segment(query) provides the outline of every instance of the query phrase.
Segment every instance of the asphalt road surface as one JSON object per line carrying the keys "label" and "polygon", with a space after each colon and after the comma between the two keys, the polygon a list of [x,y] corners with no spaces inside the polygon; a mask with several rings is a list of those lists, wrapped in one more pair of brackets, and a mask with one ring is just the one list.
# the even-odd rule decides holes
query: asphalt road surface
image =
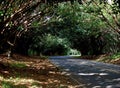
{"label": "asphalt road surface", "polygon": [[74,79],[77,81],[75,82],[86,84],[84,85],[88,88],[120,88],[120,66],[116,65],[103,63],[87,60],[79,59],[75,59],[74,57],[70,56],[52,56],[49,58],[51,62],[57,66],[62,70],[64,74],[68,75]]}

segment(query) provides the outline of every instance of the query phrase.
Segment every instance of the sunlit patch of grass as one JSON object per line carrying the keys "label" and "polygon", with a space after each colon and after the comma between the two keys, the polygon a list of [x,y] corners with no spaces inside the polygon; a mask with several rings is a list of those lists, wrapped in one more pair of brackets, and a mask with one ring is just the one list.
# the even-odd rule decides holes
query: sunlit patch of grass
{"label": "sunlit patch of grass", "polygon": [[109,57],[111,59],[116,59],[120,58],[120,52],[119,52],[115,54],[114,54]]}
{"label": "sunlit patch of grass", "polygon": [[40,88],[40,86],[39,81],[33,80],[34,79],[20,78],[11,78],[13,77],[8,78],[8,79],[1,76],[0,75],[1,87],[4,88]]}
{"label": "sunlit patch of grass", "polygon": [[2,81],[1,84],[2,88],[14,88],[14,85],[12,83],[4,81]]}
{"label": "sunlit patch of grass", "polygon": [[106,55],[98,58],[96,61],[98,61],[108,63],[113,63],[119,60],[120,60],[120,52],[118,52],[118,53],[110,55]]}
{"label": "sunlit patch of grass", "polygon": [[11,63],[10,66],[11,67],[20,68],[24,68],[28,66],[24,63],[18,62],[13,62],[15,63]]}
{"label": "sunlit patch of grass", "polygon": [[2,88],[28,88],[24,85],[14,85],[13,83],[6,81],[2,81],[1,84]]}

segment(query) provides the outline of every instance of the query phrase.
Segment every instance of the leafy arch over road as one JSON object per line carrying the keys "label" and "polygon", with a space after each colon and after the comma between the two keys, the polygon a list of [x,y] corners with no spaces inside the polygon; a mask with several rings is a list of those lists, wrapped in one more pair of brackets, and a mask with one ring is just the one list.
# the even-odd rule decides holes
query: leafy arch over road
{"label": "leafy arch over road", "polygon": [[37,20],[41,21],[42,24],[46,23],[44,22],[46,14],[48,15],[53,14],[53,7],[54,7],[53,5],[57,3],[67,1],[71,1],[69,0],[16,0],[18,1],[14,0],[1,0],[0,3],[0,49],[4,49],[4,47],[8,47],[9,45],[11,46],[15,46],[16,39],[26,32],[30,29],[31,29],[31,25],[33,21]]}
{"label": "leafy arch over road", "polygon": [[[55,12],[58,5],[58,3],[65,2],[69,1],[71,3],[69,3],[72,10],[74,10],[73,4],[74,0],[16,0],[12,0],[6,1],[6,0],[0,2],[0,28],[1,26],[0,33],[0,50],[5,50],[9,48],[11,49],[18,43],[16,43],[19,38],[20,38],[22,34],[24,34],[28,31],[30,31],[31,32],[29,37],[33,36],[31,35],[34,31],[35,28],[39,27],[39,25],[47,26],[46,25],[50,18],[54,17],[55,15],[55,18],[59,18],[59,17],[58,13],[56,16],[56,12]],[[84,8],[85,11],[82,10],[84,13],[89,15],[90,14],[91,16],[94,15],[97,17],[99,16],[104,22],[108,23],[108,24],[111,28],[119,33],[119,22],[117,18],[118,14],[116,15],[113,14],[113,11],[112,13],[106,12],[109,8],[107,8],[105,7],[105,10],[101,11],[100,9],[104,9],[99,6],[101,6],[100,3],[95,3],[97,2],[96,0],[92,0],[88,3],[87,4],[86,0],[79,0],[81,1],[77,3],[81,3],[83,6],[84,7],[91,4],[92,1],[92,4],[95,4],[90,6],[95,6],[95,10],[94,7],[86,8],[86,9]],[[63,26],[66,26],[62,28],[64,28],[69,26],[69,29],[71,25],[74,26],[74,23],[76,26],[75,20],[77,19],[72,18],[73,17],[72,14],[70,18],[69,16],[67,20],[69,23],[66,25]],[[112,21],[106,16],[111,15],[112,17]],[[84,23],[88,21],[88,22],[92,22],[88,19],[87,19],[83,21],[85,22]],[[109,23],[113,21],[114,25]],[[93,24],[92,26],[93,30],[95,28]],[[98,10],[100,12],[96,14],[95,14]],[[72,19],[73,20],[69,20],[71,17]],[[73,15],[75,14],[73,13],[72,13]],[[66,21],[66,19],[63,20]],[[85,24],[84,28],[86,26]],[[80,18],[79,21],[81,20]],[[33,29],[32,31],[30,30]],[[104,5],[106,6],[108,5]],[[69,11],[67,12],[69,13]],[[66,11],[65,13],[67,13]],[[64,22],[62,23],[64,24]],[[94,21],[93,23],[95,23]],[[72,22],[73,24],[71,24]],[[80,26],[82,26],[81,24]],[[91,29],[90,27],[89,29]],[[71,14],[71,11],[70,13]],[[86,16],[87,18],[87,15]],[[111,17],[110,18],[111,20]],[[23,43],[24,45],[24,42]]]}

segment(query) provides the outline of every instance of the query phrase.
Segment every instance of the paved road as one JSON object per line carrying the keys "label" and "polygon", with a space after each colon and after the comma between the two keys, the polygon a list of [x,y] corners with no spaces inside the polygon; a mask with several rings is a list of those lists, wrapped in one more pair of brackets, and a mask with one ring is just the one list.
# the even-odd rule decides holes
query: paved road
{"label": "paved road", "polygon": [[55,65],[59,67],[64,71],[66,72],[66,74],[71,76],[75,79],[80,83],[83,82],[83,83],[87,85],[85,86],[88,88],[120,88],[120,66],[109,64],[101,63],[93,61],[86,60],[80,59],[74,59],[73,57],[69,56],[51,56],[50,59],[51,62],[55,64]]}

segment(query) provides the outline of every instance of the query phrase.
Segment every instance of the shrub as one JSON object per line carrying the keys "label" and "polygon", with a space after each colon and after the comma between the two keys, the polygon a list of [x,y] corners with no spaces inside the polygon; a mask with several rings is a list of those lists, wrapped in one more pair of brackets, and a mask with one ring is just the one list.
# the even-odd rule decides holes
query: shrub
{"label": "shrub", "polygon": [[68,50],[70,47],[70,43],[67,39],[63,38],[60,38],[56,36],[54,36],[50,34],[46,34],[41,37],[38,37],[38,36],[34,38],[33,39],[33,43],[34,44],[30,45],[29,51],[36,52],[37,55],[43,54],[46,55],[62,55],[66,54]]}

